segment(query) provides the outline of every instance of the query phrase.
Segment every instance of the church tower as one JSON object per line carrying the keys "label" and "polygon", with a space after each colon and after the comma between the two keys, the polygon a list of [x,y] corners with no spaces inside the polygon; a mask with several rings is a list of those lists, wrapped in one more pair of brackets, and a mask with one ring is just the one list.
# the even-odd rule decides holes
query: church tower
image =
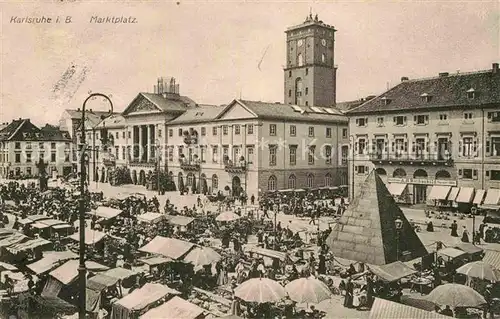
{"label": "church tower", "polygon": [[320,21],[317,15],[313,18],[311,13],[302,24],[288,28],[285,32],[287,44],[286,47],[286,66],[284,69],[284,102],[287,104],[294,104],[302,106],[314,106],[331,107],[335,105],[336,101],[336,66],[334,63],[334,50],[335,28]]}

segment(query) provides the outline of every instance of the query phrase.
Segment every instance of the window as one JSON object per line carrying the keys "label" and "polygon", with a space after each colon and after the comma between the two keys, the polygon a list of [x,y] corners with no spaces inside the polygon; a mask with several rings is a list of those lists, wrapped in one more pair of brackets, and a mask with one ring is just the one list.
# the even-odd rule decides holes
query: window
{"label": "window", "polygon": [[289,150],[289,158],[290,164],[291,166],[296,165],[297,145],[290,145]]}
{"label": "window", "polygon": [[217,163],[218,161],[218,146],[212,146],[212,161],[213,163]]}
{"label": "window", "polygon": [[39,159],[45,160],[43,159],[45,159],[45,155],[44,152],[40,152],[39,155]]}
{"label": "window", "polygon": [[39,149],[44,149],[44,143],[43,142],[39,142],[39,147],[38,145]]}
{"label": "window", "polygon": [[341,151],[341,163],[342,165],[346,165],[347,163],[348,153],[349,147],[347,146],[342,146]]}
{"label": "window", "polygon": [[292,75],[292,71],[289,71],[289,77],[293,76]]}
{"label": "window", "polygon": [[343,128],[342,131],[342,138],[347,138],[348,133],[348,129],[347,128]]}
{"label": "window", "polygon": [[326,159],[325,163],[327,164],[331,164],[332,162],[332,147],[328,145],[325,148],[325,159]]}
{"label": "window", "polygon": [[307,181],[306,181],[308,189],[309,188],[313,188],[314,186],[314,175],[312,174],[308,174],[307,177]]}
{"label": "window", "polygon": [[[486,142],[486,153],[492,156],[500,156],[500,137],[492,137],[490,142],[488,139]],[[490,145],[491,142],[491,147]]]}
{"label": "window", "polygon": [[326,63],[326,56],[323,52],[321,56],[321,61],[322,63]]}
{"label": "window", "polygon": [[447,114],[439,114],[439,120],[442,121],[447,121]]}
{"label": "window", "polygon": [[214,192],[218,190],[218,179],[217,175],[214,174],[212,177],[212,192]]}
{"label": "window", "polygon": [[174,147],[172,146],[170,146],[168,150],[168,159],[171,163],[173,160]]}
{"label": "window", "polygon": [[395,116],[393,119],[394,125],[399,126],[403,126],[405,125],[407,121],[407,117],[405,116]]}
{"label": "window", "polygon": [[247,133],[248,135],[252,135],[254,131],[254,125],[252,124],[248,124],[247,127]]}
{"label": "window", "polygon": [[298,54],[297,58],[297,62],[299,67],[304,65],[302,64],[304,63],[302,54]]}
{"label": "window", "polygon": [[240,135],[240,125],[235,125],[234,128],[235,135]]}
{"label": "window", "polygon": [[122,160],[125,160],[126,158],[126,146],[122,146]]}
{"label": "window", "polygon": [[268,182],[268,190],[271,191],[275,191],[276,189],[277,182],[277,178],[273,175],[269,177]]}
{"label": "window", "polygon": [[206,135],[206,128],[205,127],[201,127],[201,135],[204,136]]}
{"label": "window", "polygon": [[467,98],[470,99],[474,99],[476,94],[475,95],[475,91],[472,89],[468,91],[467,92]]}
{"label": "window", "polygon": [[326,129],[326,136],[327,138],[331,138],[332,136],[332,129],[328,127]]}
{"label": "window", "polygon": [[223,125],[222,130],[223,128],[223,135],[228,135],[228,125]]}
{"label": "window", "polygon": [[488,122],[500,122],[500,112],[488,112],[487,115]]}
{"label": "window", "polygon": [[119,139],[119,132],[116,132],[115,137],[117,139]]}
{"label": "window", "polygon": [[357,146],[356,148],[357,154],[363,155],[365,153],[366,145],[366,140],[364,138],[360,138],[359,140],[358,138]]}
{"label": "window", "polygon": [[27,163],[31,163],[32,161],[32,156],[31,152],[27,152],[26,155],[26,161]]}
{"label": "window", "polygon": [[203,164],[204,163],[207,161],[205,160],[206,154],[206,147],[202,146],[201,148],[200,146],[200,160]]}
{"label": "window", "polygon": [[323,186],[329,187],[327,186],[331,186],[332,182],[332,177],[330,173],[327,173],[325,176],[325,185]]}
{"label": "window", "polygon": [[55,152],[51,152],[51,162],[56,162],[56,153]]}
{"label": "window", "polygon": [[357,118],[356,121],[356,125],[360,127],[364,127],[367,126],[368,118]]}
{"label": "window", "polygon": [[360,165],[356,166],[355,167],[355,172],[358,174],[367,174],[368,172],[368,167]]}
{"label": "window", "polygon": [[429,115],[415,115],[414,118],[414,123],[417,125],[424,125],[428,124]]}
{"label": "window", "polygon": [[277,158],[276,160],[277,152],[277,146],[273,145],[270,145],[269,148],[269,166],[276,166]]}
{"label": "window", "polygon": [[308,95],[308,87],[306,87],[305,90],[305,95]]}
{"label": "window", "polygon": [[288,179],[288,188],[291,189],[295,189],[296,187],[296,176],[294,175],[290,175]]}
{"label": "window", "polygon": [[464,120],[472,120],[473,117],[473,113],[471,112],[464,112]]}
{"label": "window", "polygon": [[31,149],[32,147],[31,142],[26,142],[26,149]]}
{"label": "window", "polygon": [[129,130],[128,134],[128,138],[131,138],[131,132]]}
{"label": "window", "polygon": [[276,136],[276,124],[270,124],[269,127],[269,135],[272,136]]}
{"label": "window", "polygon": [[56,143],[51,143],[51,148],[52,150],[56,149]]}
{"label": "window", "polygon": [[378,117],[377,120],[377,126],[379,127],[384,126],[384,117]]}
{"label": "window", "polygon": [[118,161],[119,157],[119,146],[115,146],[115,157]]}
{"label": "window", "polygon": [[217,128],[215,125],[212,129],[212,134],[213,136],[217,136]]}
{"label": "window", "polygon": [[21,149],[21,143],[19,142],[15,142],[15,149]]}
{"label": "window", "polygon": [[125,139],[125,135],[126,137],[125,132],[126,131],[123,131],[122,134],[122,138]]}
{"label": "window", "polygon": [[[168,131],[168,135],[169,137],[173,137],[173,129],[169,129]],[[129,137],[130,139],[130,136]]]}
{"label": "window", "polygon": [[461,142],[461,148],[462,146],[461,154],[462,156],[467,157],[473,156],[475,153],[475,144],[472,137],[464,137]]}
{"label": "window", "polygon": [[290,133],[290,136],[296,136],[296,127],[295,125],[291,125],[289,129]]}
{"label": "window", "polygon": [[228,146],[223,146],[223,159],[226,160],[224,159],[228,158],[228,154],[229,150]]}
{"label": "window", "polygon": [[475,169],[459,169],[458,175],[463,179],[477,179],[477,175],[478,171]]}
{"label": "window", "polygon": [[489,174],[490,174],[490,178],[491,180],[500,181],[500,170],[491,170]]}
{"label": "window", "polygon": [[306,68],[305,71],[305,75],[308,75],[308,68]]}
{"label": "window", "polygon": [[182,136],[183,134],[182,128],[179,128],[178,131],[178,136]]}
{"label": "window", "polygon": [[309,165],[313,165],[315,161],[315,146],[313,145],[314,146],[309,146],[308,153],[308,163]]}
{"label": "window", "polygon": [[314,131],[314,127],[309,127],[308,130],[308,136],[310,137],[314,137],[315,133]]}
{"label": "window", "polygon": [[247,146],[247,162],[248,164],[252,164],[253,163],[254,155],[254,147],[252,146]]}
{"label": "window", "polygon": [[178,146],[178,156],[179,158],[183,157],[180,155],[183,155],[183,146]]}
{"label": "window", "polygon": [[291,88],[288,92],[288,97],[291,97],[292,96],[292,92]]}

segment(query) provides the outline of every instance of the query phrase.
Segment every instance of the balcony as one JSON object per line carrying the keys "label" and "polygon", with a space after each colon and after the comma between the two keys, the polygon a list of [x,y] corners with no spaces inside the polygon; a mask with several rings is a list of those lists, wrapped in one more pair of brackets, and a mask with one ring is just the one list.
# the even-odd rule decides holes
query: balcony
{"label": "balcony", "polygon": [[374,164],[397,165],[403,165],[426,166],[453,166],[454,161],[451,154],[418,154],[396,153],[389,154],[383,153],[376,153],[374,154],[370,154],[370,159]]}
{"label": "balcony", "polygon": [[149,161],[140,159],[131,159],[129,162],[130,165],[144,167],[148,167],[153,168],[157,166],[157,164],[156,160],[153,159]]}
{"label": "balcony", "polygon": [[192,129],[191,128],[188,132],[187,130],[183,132],[184,139],[184,143],[188,145],[197,144],[198,142],[198,134],[196,130]]}
{"label": "balcony", "polygon": [[229,173],[238,174],[240,174],[246,172],[247,168],[247,164],[245,160],[243,159],[239,159],[241,160],[237,163],[234,163],[230,160],[225,161],[225,171]]}
{"label": "balcony", "polygon": [[103,165],[106,166],[115,166],[116,164],[116,160],[114,159],[108,158],[110,159],[103,159]]}
{"label": "balcony", "polygon": [[200,169],[200,164],[196,162],[180,162],[180,166],[182,170],[187,171],[199,171]]}

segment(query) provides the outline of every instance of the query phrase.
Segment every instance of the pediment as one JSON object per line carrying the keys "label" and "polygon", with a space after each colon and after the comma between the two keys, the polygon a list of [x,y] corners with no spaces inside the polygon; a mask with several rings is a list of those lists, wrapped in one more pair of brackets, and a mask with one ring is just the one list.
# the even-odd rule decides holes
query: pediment
{"label": "pediment", "polygon": [[158,107],[153,103],[142,95],[138,95],[127,108],[124,113],[126,115],[130,115],[136,113],[145,114],[143,113],[158,112],[160,111]]}
{"label": "pediment", "polygon": [[217,119],[226,119],[224,120],[233,119],[254,118],[258,116],[238,101],[234,101],[228,105],[217,117]]}

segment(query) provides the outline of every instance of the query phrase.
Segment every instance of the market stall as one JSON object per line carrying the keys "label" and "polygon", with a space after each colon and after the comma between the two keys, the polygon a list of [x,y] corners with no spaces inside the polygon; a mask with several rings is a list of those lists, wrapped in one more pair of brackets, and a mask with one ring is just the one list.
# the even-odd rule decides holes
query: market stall
{"label": "market stall", "polygon": [[155,254],[170,258],[177,260],[181,258],[186,255],[189,251],[195,247],[193,243],[173,238],[169,238],[160,236],[156,236],[153,240],[138,250],[146,253]]}
{"label": "market stall", "polygon": [[70,251],[47,251],[43,253],[43,258],[33,263],[27,265],[27,268],[37,275],[45,273],[53,269],[58,266],[58,264],[62,262],[70,259],[74,259],[78,258],[78,255]]}
{"label": "market stall", "polygon": [[201,319],[205,317],[206,310],[196,305],[177,296],[175,296],[164,304],[150,310],[140,317],[140,319],[155,319],[159,318],[168,319]]}
{"label": "market stall", "polygon": [[149,212],[137,216],[137,219],[140,223],[141,222],[149,224],[154,224],[159,222],[165,219],[165,215],[163,214],[151,212]]}

